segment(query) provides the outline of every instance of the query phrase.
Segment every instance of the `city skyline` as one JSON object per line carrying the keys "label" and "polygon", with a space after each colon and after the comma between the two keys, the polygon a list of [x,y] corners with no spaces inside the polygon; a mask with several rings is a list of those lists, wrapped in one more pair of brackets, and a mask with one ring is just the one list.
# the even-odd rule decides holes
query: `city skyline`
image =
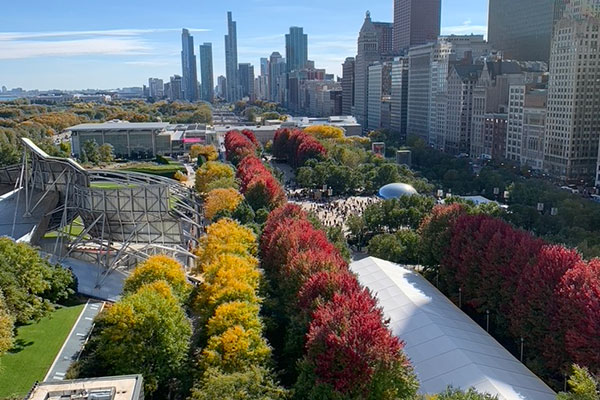
{"label": "city skyline", "polygon": [[[363,20],[366,6],[363,2],[333,0],[324,5],[315,1],[307,1],[301,6],[281,5],[271,0],[235,1],[226,5],[190,6],[190,10],[183,13],[175,8],[164,8],[159,2],[145,2],[141,9],[137,3],[124,5],[111,0],[103,7],[92,5],[72,7],[73,12],[67,15],[57,15],[54,10],[45,11],[43,15],[30,14],[36,2],[26,10],[15,5],[6,6],[6,22],[0,33],[0,85],[30,89],[82,89],[91,88],[106,89],[131,86],[141,86],[150,76],[166,79],[180,71],[180,31],[187,27],[197,43],[213,42],[214,78],[225,74],[225,61],[223,37],[226,32],[225,16],[228,10],[232,10],[238,25],[238,62],[260,65],[260,57],[267,57],[275,50],[285,55],[285,35],[291,26],[302,26],[309,37],[310,59],[330,73],[341,76],[341,64],[356,53],[356,37]],[[442,4],[442,34],[486,33],[487,29],[487,2],[475,0],[464,1],[444,0]],[[393,0],[369,6],[374,21],[393,22]],[[131,20],[130,8],[137,13],[138,18]],[[254,23],[265,19],[269,20],[269,24]],[[153,25],[143,21],[149,20],[160,21]],[[64,0],[63,3],[75,3],[71,0]],[[106,75],[107,70],[112,71],[112,75]],[[199,23],[198,14],[203,16]]]}

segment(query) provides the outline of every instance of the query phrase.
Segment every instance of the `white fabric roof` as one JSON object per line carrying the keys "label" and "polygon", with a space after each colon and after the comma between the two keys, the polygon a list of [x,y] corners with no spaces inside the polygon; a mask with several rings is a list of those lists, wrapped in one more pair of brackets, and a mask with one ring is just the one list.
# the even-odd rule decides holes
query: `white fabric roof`
{"label": "white fabric roof", "polygon": [[548,386],[514,357],[490,335],[419,274],[393,263],[371,257],[350,264],[351,270],[358,275],[360,283],[370,289],[377,297],[386,317],[390,319],[390,328],[396,336],[405,342],[405,352],[411,360],[420,383],[420,394],[434,394],[444,391],[448,385],[466,390],[470,387],[495,395],[500,399],[554,400],[556,395]]}

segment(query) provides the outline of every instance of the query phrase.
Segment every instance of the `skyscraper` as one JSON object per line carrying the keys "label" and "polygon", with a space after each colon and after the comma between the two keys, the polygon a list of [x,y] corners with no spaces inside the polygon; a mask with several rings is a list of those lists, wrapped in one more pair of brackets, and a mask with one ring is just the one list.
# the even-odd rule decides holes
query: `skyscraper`
{"label": "skyscraper", "polygon": [[240,90],[238,72],[237,38],[237,27],[236,22],[232,20],[232,13],[228,11],[227,15],[228,29],[228,33],[225,37],[225,48],[226,70],[226,76],[227,80],[226,85],[226,100],[229,102],[234,102],[240,99]]}
{"label": "skyscraper", "polygon": [[303,34],[303,27],[290,27],[290,33],[285,35],[286,41],[286,52],[287,72],[303,69],[308,61],[308,39],[307,34]]}
{"label": "skyscraper", "polygon": [[392,63],[391,78],[391,114],[390,121],[391,129],[397,136],[401,143],[406,142],[407,130],[408,93],[409,57],[396,57]]}
{"label": "skyscraper", "polygon": [[254,91],[254,67],[249,63],[239,63],[239,75],[241,91],[241,97],[247,97],[251,100],[255,100]]}
{"label": "skyscraper", "polygon": [[281,85],[283,83],[281,78],[285,73],[286,67],[286,63],[284,59],[279,52],[273,52],[270,57],[269,62],[269,81],[268,79],[269,87],[269,100],[275,102],[281,103],[282,99],[280,95],[282,90]]}
{"label": "skyscraper", "polygon": [[407,49],[412,46],[424,44],[435,40],[440,35],[441,15],[441,0],[394,0],[393,50],[397,53]]}
{"label": "skyscraper", "polygon": [[149,90],[149,97],[150,97],[156,100],[162,99],[164,95],[164,84],[162,79],[154,78],[149,78],[149,82],[148,86]]}
{"label": "skyscraper", "polygon": [[385,22],[372,22],[377,31],[379,42],[379,50],[380,54],[384,55],[388,55],[393,53],[393,23]]}
{"label": "skyscraper", "polygon": [[368,125],[368,70],[369,66],[380,60],[378,45],[378,38],[377,31],[371,20],[370,12],[368,10],[358,38],[358,51],[355,63],[355,90],[353,115],[357,118],[358,123],[362,125],[363,129],[366,129]]}
{"label": "skyscraper", "polygon": [[348,57],[343,64],[342,89],[342,115],[352,115],[352,109],[354,102],[355,59],[352,57]]}
{"label": "skyscraper", "polygon": [[489,5],[488,28],[488,40],[494,49],[503,51],[504,57],[522,61],[543,61],[548,62],[550,55],[550,46],[554,24],[560,17],[564,9],[565,0],[490,0]]}
{"label": "skyscraper", "polygon": [[600,29],[600,0],[579,0],[569,2],[562,18],[555,24],[550,56],[550,74],[548,92],[544,163],[544,169],[555,176],[568,181],[588,180],[596,175],[597,168],[598,148],[600,136],[600,93],[600,65],[598,61],[598,33]]}
{"label": "skyscraper", "polygon": [[184,99],[191,102],[194,102],[198,100],[198,85],[196,61],[196,57],[194,53],[194,43],[193,38],[187,29],[182,29],[182,50],[181,54],[182,58],[182,88]]}
{"label": "skyscraper", "polygon": [[268,74],[268,58],[264,57],[260,58],[260,75],[263,76],[267,76]]}
{"label": "skyscraper", "polygon": [[170,100],[174,101],[183,99],[182,88],[182,77],[178,75],[173,75],[175,76],[170,77],[170,86],[169,91],[167,94]]}
{"label": "skyscraper", "polygon": [[212,47],[212,43],[205,43],[202,45],[200,45],[200,53],[201,75],[201,79],[202,85],[201,90],[201,97],[203,101],[212,102],[214,99],[214,85],[213,64]]}

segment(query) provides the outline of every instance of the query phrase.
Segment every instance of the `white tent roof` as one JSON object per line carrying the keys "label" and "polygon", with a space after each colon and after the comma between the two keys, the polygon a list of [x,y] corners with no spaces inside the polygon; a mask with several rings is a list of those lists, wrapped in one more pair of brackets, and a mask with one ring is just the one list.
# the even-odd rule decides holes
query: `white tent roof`
{"label": "white tent roof", "polygon": [[351,263],[350,269],[358,275],[360,283],[370,289],[377,297],[386,317],[390,319],[390,328],[396,336],[405,342],[405,352],[411,360],[420,383],[420,394],[434,394],[444,391],[448,385],[465,390],[472,387],[481,392],[486,392],[503,399],[554,400],[556,395],[549,387],[514,357],[490,335],[419,274],[391,262],[371,257]]}

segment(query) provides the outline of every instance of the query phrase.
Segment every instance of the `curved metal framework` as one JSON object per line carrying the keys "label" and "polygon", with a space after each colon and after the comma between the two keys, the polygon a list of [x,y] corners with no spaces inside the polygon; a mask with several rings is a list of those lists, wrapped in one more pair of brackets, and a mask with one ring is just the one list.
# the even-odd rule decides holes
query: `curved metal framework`
{"label": "curved metal framework", "polygon": [[[47,231],[58,231],[52,254],[61,259],[73,254],[92,260],[107,268],[102,280],[114,268],[129,268],[152,254],[165,253],[178,258],[188,265],[195,256],[191,252],[202,229],[201,201],[194,191],[171,179],[139,173],[98,170],[86,170],[73,160],[49,156],[28,139],[22,139],[24,146],[23,160],[20,174],[15,186],[19,190],[17,196],[25,195],[25,215],[30,215],[41,207],[49,209],[38,226],[43,231],[35,236],[40,237]],[[83,229],[73,241],[68,233],[77,216],[83,221]]]}

